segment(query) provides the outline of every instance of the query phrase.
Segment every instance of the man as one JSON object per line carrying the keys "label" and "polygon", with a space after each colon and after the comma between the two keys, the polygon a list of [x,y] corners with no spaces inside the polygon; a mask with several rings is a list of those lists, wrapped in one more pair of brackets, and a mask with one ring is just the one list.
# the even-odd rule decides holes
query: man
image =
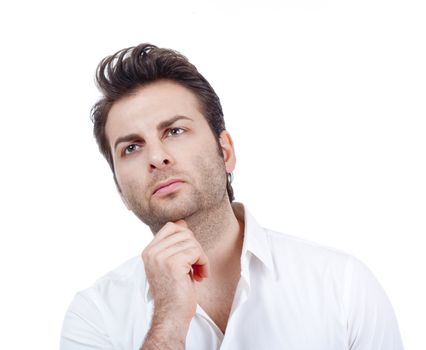
{"label": "man", "polygon": [[91,287],[77,294],[66,314],[61,337],[61,349],[217,349],[368,350],[402,350],[398,328],[392,308],[385,294],[367,268],[351,256],[292,237],[261,228],[242,204],[233,202],[232,173],[235,167],[235,152],[230,134],[226,131],[219,99],[210,85],[187,59],[178,53],[146,44],[117,52],[101,61],[97,71],[97,81],[104,97],[93,107],[94,134],[101,150],[111,167],[118,190],[127,208],[152,229],[154,238],[139,257],[130,260],[98,281]]}

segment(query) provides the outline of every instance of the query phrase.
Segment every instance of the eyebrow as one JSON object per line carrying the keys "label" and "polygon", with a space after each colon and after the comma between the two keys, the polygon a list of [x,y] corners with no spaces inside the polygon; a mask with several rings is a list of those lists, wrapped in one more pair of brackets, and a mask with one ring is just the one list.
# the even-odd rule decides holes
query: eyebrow
{"label": "eyebrow", "polygon": [[[167,120],[160,122],[157,126],[157,130],[159,131],[167,128],[174,124],[177,121],[183,119],[192,121],[194,120],[186,116],[178,115]],[[118,145],[119,144],[123,142],[127,142],[142,138],[137,134],[133,133],[118,138],[115,142],[114,145],[114,149],[116,149]]]}

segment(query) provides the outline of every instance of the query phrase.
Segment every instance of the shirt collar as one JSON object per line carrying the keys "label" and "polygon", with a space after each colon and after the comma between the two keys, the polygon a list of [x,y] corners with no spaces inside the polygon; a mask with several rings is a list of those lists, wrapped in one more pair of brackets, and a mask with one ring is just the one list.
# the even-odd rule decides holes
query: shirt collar
{"label": "shirt collar", "polygon": [[260,226],[252,215],[242,203],[233,203],[233,207],[236,217],[244,222],[244,237],[241,260],[241,264],[242,274],[248,272],[250,256],[254,256],[267,267],[267,269],[273,272],[273,261],[266,232],[265,229]]}
{"label": "shirt collar", "polygon": [[[244,223],[244,235],[241,259],[241,273],[249,281],[249,268],[251,256],[255,257],[265,265],[267,269],[273,272],[273,261],[270,248],[269,249],[268,239],[264,228],[261,227],[243,204],[237,202],[233,202],[232,206],[236,217],[239,221]],[[151,302],[153,299],[148,280],[145,277],[145,302]]]}

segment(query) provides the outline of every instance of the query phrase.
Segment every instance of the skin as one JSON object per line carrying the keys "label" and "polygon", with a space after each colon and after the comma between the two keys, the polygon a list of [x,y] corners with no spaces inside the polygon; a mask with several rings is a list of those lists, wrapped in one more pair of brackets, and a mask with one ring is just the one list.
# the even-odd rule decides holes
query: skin
{"label": "skin", "polygon": [[171,81],[158,81],[141,88],[133,94],[118,101],[111,108],[106,126],[106,132],[113,156],[117,187],[126,206],[151,228],[154,238],[141,254],[154,300],[154,313],[151,327],[141,349],[183,349],[190,322],[199,303],[224,333],[237,283],[240,275],[240,258],[242,246],[243,223],[237,220],[226,192],[226,173],[233,172],[235,165],[235,155],[232,140],[227,130],[221,133],[219,147],[193,93],[184,87]]}

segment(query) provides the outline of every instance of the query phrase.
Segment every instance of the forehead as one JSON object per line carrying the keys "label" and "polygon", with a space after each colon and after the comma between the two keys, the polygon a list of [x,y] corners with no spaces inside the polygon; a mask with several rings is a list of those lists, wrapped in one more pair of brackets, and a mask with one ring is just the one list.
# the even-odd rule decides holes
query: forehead
{"label": "forehead", "polygon": [[200,110],[199,102],[193,92],[187,88],[175,82],[165,80],[152,83],[142,87],[130,95],[122,98],[113,104],[108,115],[105,131],[110,143],[115,138],[127,133],[140,133],[147,132],[155,129],[160,122],[171,118],[177,115],[188,116],[196,122],[207,123]]}

